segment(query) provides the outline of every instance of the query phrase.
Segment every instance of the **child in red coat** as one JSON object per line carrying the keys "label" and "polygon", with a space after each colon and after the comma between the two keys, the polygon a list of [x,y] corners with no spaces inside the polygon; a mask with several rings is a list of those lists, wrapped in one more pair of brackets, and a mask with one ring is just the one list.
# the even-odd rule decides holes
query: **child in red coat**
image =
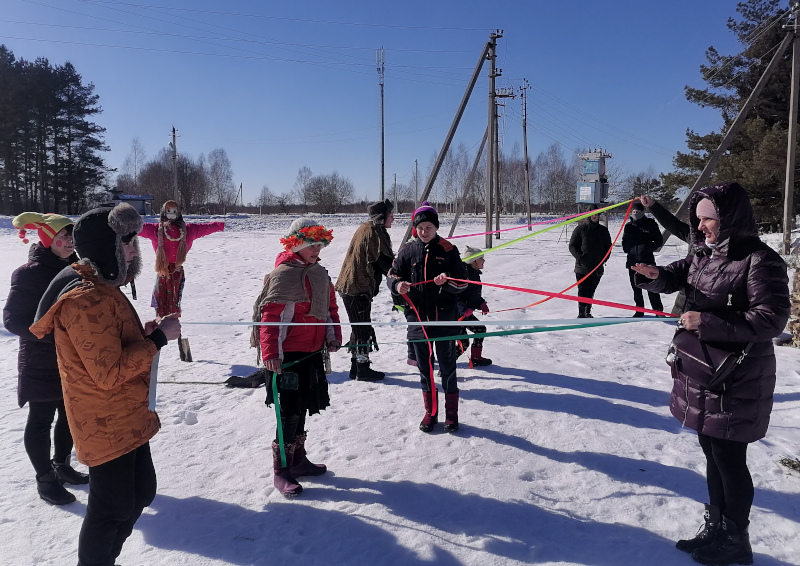
{"label": "child in red coat", "polygon": [[296,477],[321,475],[328,469],[323,465],[312,464],[306,456],[305,447],[306,434],[304,429],[306,416],[318,413],[329,405],[328,385],[324,369],[323,350],[336,351],[341,345],[342,338],[334,289],[327,271],[318,262],[320,252],[333,239],[332,232],[311,218],[300,218],[291,224],[288,234],[280,240],[286,251],[277,256],[275,269],[265,277],[264,287],[254,306],[254,321],[277,323],[296,323],[291,325],[256,326],[250,344],[259,348],[262,360],[270,376],[267,380],[267,404],[274,402],[273,380],[277,380],[278,398],[280,409],[280,425],[273,443],[274,485],[287,498],[302,493],[302,486],[297,482]]}

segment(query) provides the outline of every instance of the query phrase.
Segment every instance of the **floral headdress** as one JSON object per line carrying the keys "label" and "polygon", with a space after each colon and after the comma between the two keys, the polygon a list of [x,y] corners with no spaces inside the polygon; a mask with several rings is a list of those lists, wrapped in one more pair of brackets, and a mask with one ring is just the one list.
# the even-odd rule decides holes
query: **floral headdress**
{"label": "floral headdress", "polygon": [[301,218],[294,221],[290,227],[286,236],[279,240],[286,250],[295,253],[307,247],[315,245],[321,245],[325,247],[329,245],[333,238],[332,229],[328,230],[320,223],[310,218]]}

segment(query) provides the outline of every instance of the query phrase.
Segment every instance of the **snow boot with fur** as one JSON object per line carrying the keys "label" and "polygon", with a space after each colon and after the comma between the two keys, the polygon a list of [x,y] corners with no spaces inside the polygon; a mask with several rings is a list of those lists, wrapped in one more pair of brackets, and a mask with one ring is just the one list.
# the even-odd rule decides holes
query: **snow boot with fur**
{"label": "snow boot with fur", "polygon": [[492,364],[492,360],[487,358],[482,357],[482,347],[472,346],[470,353],[470,359],[473,366],[487,366]]}
{"label": "snow boot with fur", "polygon": [[445,413],[446,419],[444,427],[444,431],[450,433],[457,431],[459,427],[458,420],[459,391],[454,393],[445,393]]}
{"label": "snow boot with fur", "polygon": [[275,488],[283,495],[288,498],[294,497],[302,493],[303,489],[291,472],[295,447],[294,443],[284,445],[286,460],[286,467],[281,467],[281,462],[280,445],[276,442],[272,442],[273,460],[274,482]]}
{"label": "snow boot with fur", "polygon": [[728,518],[723,516],[721,529],[711,544],[695,549],[692,553],[692,558],[696,561],[708,565],[715,565],[719,566],[733,564],[749,565],[753,563],[753,555],[749,539],[748,527],[740,528]]}
{"label": "snow boot with fur", "polygon": [[306,476],[318,476],[326,473],[327,467],[323,464],[314,464],[308,460],[305,445],[307,433],[303,432],[295,437],[294,446],[294,451],[292,464],[290,469],[291,475],[296,478]]}
{"label": "snow boot with fur", "polygon": [[76,501],[75,496],[64,488],[57,475],[54,469],[42,476],[37,478],[37,490],[40,497],[45,501],[54,505],[64,505],[72,503]]}
{"label": "snow boot with fur", "polygon": [[54,460],[51,460],[51,464],[59,480],[62,484],[81,485],[85,485],[89,483],[89,475],[79,472],[70,466],[69,458],[66,458],[64,463],[59,463]]}
{"label": "snow boot with fur", "polygon": [[700,526],[694,538],[690,539],[679,540],[676,544],[677,549],[690,553],[699,548],[711,544],[714,540],[721,527],[721,514],[718,507],[711,505],[705,505],[704,524]]}
{"label": "snow boot with fur", "polygon": [[[419,426],[420,430],[427,433],[431,432],[434,426],[438,421],[438,392],[431,393],[430,391],[422,391],[425,409],[425,414]],[[433,412],[433,395],[437,395],[437,408],[436,412]]]}

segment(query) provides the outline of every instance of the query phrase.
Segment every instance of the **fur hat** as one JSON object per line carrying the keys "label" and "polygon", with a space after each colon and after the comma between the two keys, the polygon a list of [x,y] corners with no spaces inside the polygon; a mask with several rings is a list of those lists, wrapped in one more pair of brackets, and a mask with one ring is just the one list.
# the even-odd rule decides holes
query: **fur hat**
{"label": "fur hat", "polygon": [[[475,261],[484,257],[483,250],[476,248],[466,246],[461,255],[462,261],[467,262],[467,258],[471,258],[468,263],[471,263]],[[475,255],[477,257],[471,257]]]}
{"label": "fur hat", "polygon": [[414,211],[413,218],[413,226],[416,227],[423,222],[431,222],[438,230],[439,226],[439,219],[438,212],[426,200],[421,206]]}
{"label": "fur hat", "polygon": [[[130,264],[126,263],[122,247],[123,241],[135,236],[141,231],[143,224],[141,216],[133,207],[126,203],[121,203],[112,208],[104,207],[91,210],[82,215],[75,224],[73,236],[75,249],[81,259],[79,263],[93,268],[101,283],[119,287],[139,274],[141,267],[141,259],[139,253]],[[136,247],[138,253],[138,241],[134,239]]]}
{"label": "fur hat", "polygon": [[286,250],[294,253],[310,246],[317,245],[328,246],[333,239],[332,230],[327,230],[322,224],[311,218],[307,217],[302,217],[292,222],[285,237],[280,240]]}
{"label": "fur hat", "polygon": [[372,203],[367,208],[367,212],[370,216],[370,220],[375,221],[385,220],[386,216],[393,210],[394,204],[388,199]]}
{"label": "fur hat", "polygon": [[43,246],[48,247],[50,246],[54,237],[64,228],[73,225],[73,221],[67,217],[56,214],[43,214],[35,212],[25,212],[13,218],[12,223],[14,227],[19,229],[19,236],[26,245],[29,241],[26,237],[26,230],[37,230],[39,239]]}

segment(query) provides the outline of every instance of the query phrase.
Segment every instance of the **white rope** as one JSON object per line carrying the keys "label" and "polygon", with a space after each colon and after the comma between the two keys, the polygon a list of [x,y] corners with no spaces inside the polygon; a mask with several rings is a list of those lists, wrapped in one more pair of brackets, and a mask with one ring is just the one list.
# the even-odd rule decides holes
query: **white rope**
{"label": "white rope", "polygon": [[668,319],[645,316],[636,318],[628,317],[622,318],[618,317],[579,319],[572,318],[566,319],[511,320],[445,321],[410,322],[406,321],[374,322],[319,322],[309,323],[287,322],[255,322],[233,321],[209,322],[191,322],[181,321],[181,325],[217,325],[250,326],[355,326],[363,325],[368,326],[499,326],[503,325],[512,326],[522,326],[541,327],[592,324],[593,325],[607,325],[625,323],[658,322],[674,324],[675,319]]}

